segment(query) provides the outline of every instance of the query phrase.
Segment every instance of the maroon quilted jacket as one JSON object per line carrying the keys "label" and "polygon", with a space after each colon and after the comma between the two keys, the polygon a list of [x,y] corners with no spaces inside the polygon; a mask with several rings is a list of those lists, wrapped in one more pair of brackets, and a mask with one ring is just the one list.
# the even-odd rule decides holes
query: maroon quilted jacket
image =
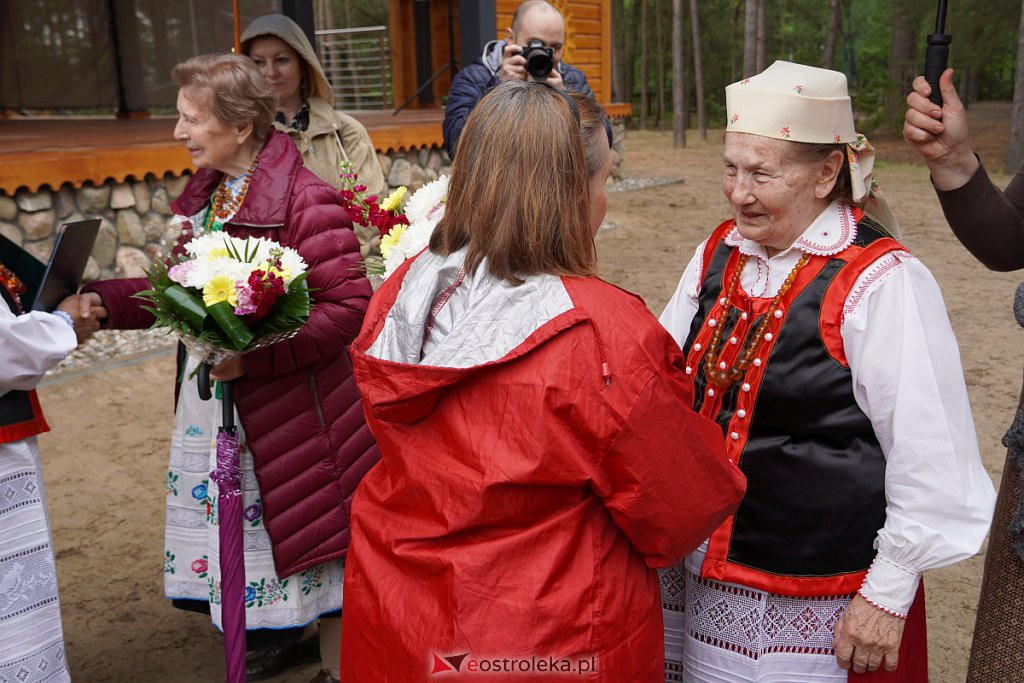
{"label": "maroon quilted jacket", "polygon": [[[301,156],[287,135],[274,130],[261,152],[243,204],[225,230],[236,237],[262,236],[297,249],[309,266],[308,280],[315,304],[307,325],[292,339],[246,354],[248,374],[234,382],[238,411],[253,458],[277,573],[282,578],[309,567],[346,556],[350,538],[349,508],[357,484],[380,456],[364,418],[362,401],[352,375],[348,346],[358,334],[372,289],[359,268],[359,244],[336,191],[303,167]],[[154,320],[131,295],[149,287],[145,278],[98,281],[84,290],[99,292],[109,312],[107,327],[123,329],[148,327]],[[191,217],[200,211],[215,190],[221,174],[209,168],[198,171],[172,206],[176,213]]]}

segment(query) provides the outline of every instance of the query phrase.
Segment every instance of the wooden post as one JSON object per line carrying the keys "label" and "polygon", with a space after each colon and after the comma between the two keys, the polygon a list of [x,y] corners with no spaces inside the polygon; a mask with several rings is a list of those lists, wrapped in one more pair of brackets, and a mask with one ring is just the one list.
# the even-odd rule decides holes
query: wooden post
{"label": "wooden post", "polygon": [[461,40],[461,66],[467,66],[478,58],[485,44],[493,39],[496,22],[496,9],[494,0],[460,0],[459,9],[459,28]]}
{"label": "wooden post", "polygon": [[240,15],[239,0],[233,0],[233,27],[234,43],[233,52],[240,54],[241,52],[240,27]]}

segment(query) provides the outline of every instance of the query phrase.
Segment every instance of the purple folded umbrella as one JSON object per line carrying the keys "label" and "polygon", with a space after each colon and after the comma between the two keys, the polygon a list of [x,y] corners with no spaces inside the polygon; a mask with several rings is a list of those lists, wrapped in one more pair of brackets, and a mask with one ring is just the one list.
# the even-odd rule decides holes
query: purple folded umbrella
{"label": "purple folded umbrella", "polygon": [[211,473],[211,478],[218,484],[218,501],[221,585],[222,591],[222,623],[225,647],[226,681],[230,683],[246,683],[246,671],[245,604],[244,599],[245,581],[244,552],[242,540],[242,514],[241,471],[239,458],[237,429],[234,424],[234,403],[229,382],[222,382],[223,423],[217,435],[216,469]]}

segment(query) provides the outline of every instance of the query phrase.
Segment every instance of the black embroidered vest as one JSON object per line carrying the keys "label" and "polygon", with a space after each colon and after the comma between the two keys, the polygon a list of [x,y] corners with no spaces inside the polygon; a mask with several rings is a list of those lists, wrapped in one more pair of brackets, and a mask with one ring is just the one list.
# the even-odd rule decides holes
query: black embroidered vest
{"label": "black embroidered vest", "polygon": [[724,321],[721,298],[738,264],[738,251],[724,243],[733,223],[721,225],[706,248],[699,306],[683,349],[694,384],[694,409],[717,422],[725,435],[728,455],[747,476],[747,492],[737,512],[712,535],[701,575],[776,593],[799,596],[839,595],[857,591],[874,556],[873,542],[885,519],[885,459],[869,419],[857,405],[839,331],[844,305],[855,279],[882,255],[903,248],[858,212],[857,234],[852,245],[834,256],[815,256],[802,268],[780,305],[781,317],[776,316],[744,378],[723,391],[706,380],[703,357],[714,329],[708,319],[724,325],[718,356],[732,366],[768,310],[772,299],[749,298],[738,286]]}

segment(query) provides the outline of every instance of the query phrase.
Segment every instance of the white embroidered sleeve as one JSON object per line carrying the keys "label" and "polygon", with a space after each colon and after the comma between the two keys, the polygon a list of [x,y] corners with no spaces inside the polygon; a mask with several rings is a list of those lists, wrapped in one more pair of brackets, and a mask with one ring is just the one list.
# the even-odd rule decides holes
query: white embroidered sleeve
{"label": "white embroidered sleeve", "polygon": [[33,388],[45,372],[58,364],[77,344],[76,334],[70,326],[58,316],[39,311],[17,316],[0,299],[0,394],[12,390],[25,390]]}
{"label": "white embroidered sleeve", "polygon": [[708,240],[704,240],[698,247],[693,257],[686,267],[675,292],[663,311],[659,321],[675,340],[681,348],[689,333],[693,317],[697,314],[701,272],[703,268],[703,253]]}
{"label": "white embroidered sleeve", "polygon": [[966,559],[977,552],[989,528],[995,499],[994,487],[982,464],[958,348],[938,285],[926,267],[905,251],[885,256],[860,276],[847,300],[841,330],[846,356],[852,371],[855,400],[871,421],[887,461],[885,480],[886,520],[875,541],[877,553],[860,593],[878,607],[905,616],[915,596],[921,573]]}

